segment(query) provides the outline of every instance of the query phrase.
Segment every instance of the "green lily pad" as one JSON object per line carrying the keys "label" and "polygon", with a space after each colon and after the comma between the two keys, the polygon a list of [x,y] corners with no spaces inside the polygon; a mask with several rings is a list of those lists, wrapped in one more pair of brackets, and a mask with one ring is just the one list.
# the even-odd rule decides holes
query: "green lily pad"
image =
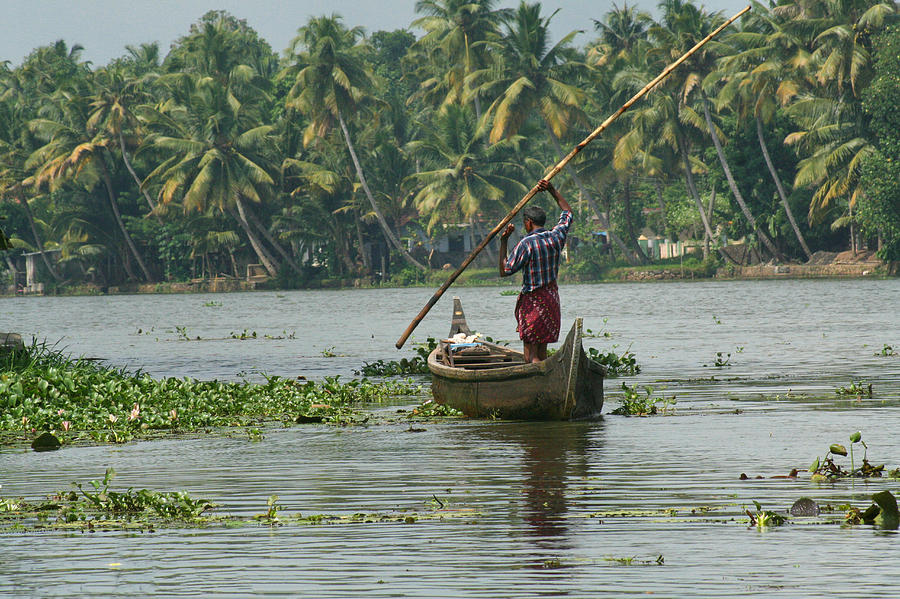
{"label": "green lily pad", "polygon": [[873,495],[873,501],[880,507],[880,512],[875,519],[875,524],[886,529],[896,529],[900,528],[900,512],[898,512],[898,507],[896,499],[890,491],[885,490]]}
{"label": "green lily pad", "polygon": [[56,436],[49,432],[44,432],[33,441],[31,446],[34,451],[52,451],[57,450],[61,447],[61,443]]}

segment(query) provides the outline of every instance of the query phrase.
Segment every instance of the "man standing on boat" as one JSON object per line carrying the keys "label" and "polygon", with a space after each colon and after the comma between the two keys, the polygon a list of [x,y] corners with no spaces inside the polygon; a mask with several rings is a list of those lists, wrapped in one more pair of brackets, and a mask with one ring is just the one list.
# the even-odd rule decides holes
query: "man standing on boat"
{"label": "man standing on boat", "polygon": [[524,345],[525,362],[539,362],[547,359],[547,344],[558,341],[561,320],[559,295],[556,281],[560,257],[573,216],[570,205],[548,181],[542,179],[538,184],[539,191],[549,191],[562,211],[557,225],[551,230],[544,229],[547,214],[540,207],[531,205],[523,209],[523,223],[526,234],[507,258],[509,236],[516,230],[511,222],[502,233],[500,238],[499,269],[501,276],[509,276],[522,269],[523,285],[517,301],[515,311],[518,332]]}

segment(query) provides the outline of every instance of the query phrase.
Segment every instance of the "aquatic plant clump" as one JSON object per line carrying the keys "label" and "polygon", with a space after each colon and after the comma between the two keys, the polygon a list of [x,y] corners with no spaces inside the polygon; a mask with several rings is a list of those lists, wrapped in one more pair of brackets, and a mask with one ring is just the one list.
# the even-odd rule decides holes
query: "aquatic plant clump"
{"label": "aquatic plant clump", "polygon": [[744,511],[750,519],[749,525],[762,529],[770,527],[781,526],[787,522],[787,517],[770,510],[764,510],[758,501],[753,501],[754,505],[756,509],[755,513],[748,509]]}
{"label": "aquatic plant clump", "polygon": [[871,383],[867,383],[860,381],[851,381],[850,385],[846,387],[838,387],[835,391],[836,394],[840,396],[854,396],[859,400],[865,397],[870,398],[874,398],[873,387]]}
{"label": "aquatic plant clump", "polygon": [[104,442],[120,442],[159,431],[173,430],[189,432],[216,427],[248,426],[265,422],[293,423],[303,421],[352,423],[365,420],[366,416],[353,408],[356,404],[382,402],[397,396],[418,395],[422,388],[409,381],[372,382],[365,379],[343,381],[334,376],[319,382],[270,377],[264,383],[207,381],[174,378],[156,379],[142,373],[132,374],[82,360],[67,360],[44,347],[34,346],[0,363],[0,438],[7,442],[15,438],[30,438],[49,430],[65,442],[82,439]]}
{"label": "aquatic plant clump", "polygon": [[627,350],[620,355],[615,353],[614,351],[602,352],[594,348],[587,348],[590,359],[604,366],[606,370],[606,377],[633,376],[641,372],[641,366],[637,363],[635,355],[632,351]]}
{"label": "aquatic plant clump", "polygon": [[[811,481],[821,481],[847,477],[868,478],[880,478],[884,475],[885,464],[873,465],[867,460],[867,445],[862,439],[861,432],[857,431],[851,434],[849,438],[850,442],[849,450],[850,460],[850,469],[846,470],[834,460],[834,456],[848,456],[848,450],[844,445],[836,443],[830,445],[828,451],[821,460],[818,456],[808,469],[811,474]],[[861,466],[856,469],[853,453],[853,448],[856,443],[862,445],[864,452]],[[900,477],[900,469],[896,469],[887,474],[892,478]]]}
{"label": "aquatic plant clump", "polygon": [[395,360],[386,360],[380,359],[373,362],[367,362],[358,370],[354,371],[355,375],[372,376],[398,376],[416,374],[426,374],[429,372],[426,361],[418,357],[415,357],[411,359],[403,358],[399,361]]}
{"label": "aquatic plant clump", "polygon": [[117,473],[110,467],[102,480],[92,480],[87,487],[79,483],[72,483],[76,490],[51,495],[44,501],[30,502],[20,498],[0,498],[0,530],[80,529],[84,530],[127,529],[135,528],[151,530],[155,527],[179,525],[202,525],[218,519],[205,514],[218,506],[209,500],[194,498],[185,492],[160,492],[147,489],[116,491],[110,489],[110,483]]}
{"label": "aquatic plant clump", "polygon": [[185,491],[157,491],[141,489],[112,490],[110,483],[117,473],[110,467],[102,480],[92,480],[86,485],[73,483],[74,490],[58,492],[41,500],[27,500],[23,498],[0,497],[0,532],[32,532],[48,530],[76,530],[85,531],[138,530],[152,533],[158,528],[195,528],[213,526],[246,526],[321,525],[375,523],[413,524],[420,521],[462,519],[479,515],[471,507],[453,506],[439,500],[434,504],[427,502],[422,509],[407,509],[368,513],[340,514],[285,514],[276,494],[268,498],[265,512],[252,517],[210,513],[221,506],[206,499],[195,498]]}
{"label": "aquatic plant clump", "polygon": [[425,342],[414,344],[414,349],[417,355],[411,359],[403,358],[399,360],[386,360],[380,359],[374,362],[366,362],[362,368],[355,371],[355,375],[370,376],[393,376],[423,374],[429,374],[427,363],[428,356],[437,346],[437,340],[429,336]]}
{"label": "aquatic plant clump", "polygon": [[673,405],[677,402],[675,396],[669,398],[653,396],[654,390],[652,386],[644,386],[644,394],[641,394],[636,387],[630,387],[623,383],[621,387],[623,392],[622,402],[620,406],[612,411],[611,413],[615,415],[634,416],[649,416],[669,412],[670,408],[674,411]]}

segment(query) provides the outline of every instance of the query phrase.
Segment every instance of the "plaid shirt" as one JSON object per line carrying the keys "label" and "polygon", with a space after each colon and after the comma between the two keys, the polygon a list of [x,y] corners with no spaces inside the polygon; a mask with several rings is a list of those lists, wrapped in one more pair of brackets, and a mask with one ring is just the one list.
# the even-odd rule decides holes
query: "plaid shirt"
{"label": "plaid shirt", "polygon": [[527,293],[556,280],[560,255],[565,243],[567,235],[572,219],[572,211],[562,211],[557,225],[550,231],[543,228],[537,228],[520,240],[506,261],[504,267],[506,275],[510,275],[520,270],[523,272],[523,283],[522,292]]}

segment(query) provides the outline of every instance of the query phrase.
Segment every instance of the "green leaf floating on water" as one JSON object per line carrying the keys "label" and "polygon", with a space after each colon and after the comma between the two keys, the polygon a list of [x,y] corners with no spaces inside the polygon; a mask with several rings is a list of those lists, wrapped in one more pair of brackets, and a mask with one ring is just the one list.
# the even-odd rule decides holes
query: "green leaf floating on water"
{"label": "green leaf floating on water", "polygon": [[44,432],[33,441],[31,446],[34,451],[52,451],[57,450],[61,447],[61,443],[56,436],[49,432]]}
{"label": "green leaf floating on water", "polygon": [[829,449],[831,453],[836,455],[847,456],[848,453],[846,448],[840,444],[832,444]]}
{"label": "green leaf floating on water", "polygon": [[875,524],[886,529],[896,529],[900,528],[900,512],[898,512],[898,507],[896,499],[890,491],[885,490],[873,495],[873,501],[880,507],[880,512],[875,519]]}

